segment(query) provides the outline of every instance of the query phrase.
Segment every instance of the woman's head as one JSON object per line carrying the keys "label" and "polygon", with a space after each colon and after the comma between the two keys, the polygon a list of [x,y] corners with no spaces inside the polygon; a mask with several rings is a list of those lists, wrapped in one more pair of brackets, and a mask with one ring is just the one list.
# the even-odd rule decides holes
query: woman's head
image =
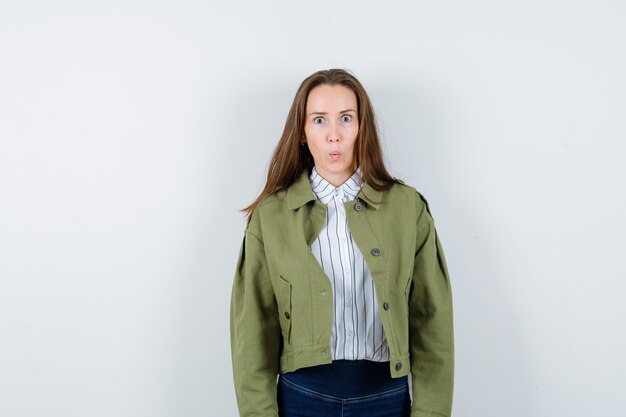
{"label": "woman's head", "polygon": [[[357,119],[357,132],[352,156],[354,168],[361,166],[363,157],[359,157],[359,150],[367,146],[362,146],[362,142],[378,142],[376,123],[371,103],[365,89],[356,77],[344,69],[330,69],[315,72],[303,81],[297,91],[286,121],[285,127],[281,141],[285,140],[288,144],[296,140],[301,144],[306,138],[307,121],[312,122],[311,118],[307,118],[307,104],[311,104],[309,98],[316,99],[321,88],[328,87],[338,87],[334,90],[349,90],[356,101],[355,115]],[[299,159],[303,167],[309,169],[316,163],[308,146],[303,146],[299,153]],[[341,97],[338,93],[335,97]]]}
{"label": "woman's head", "polygon": [[[318,70],[306,78],[299,86],[287,117],[282,135],[275,149],[269,166],[266,185],[263,191],[251,205],[243,209],[248,215],[265,196],[285,188],[297,180],[304,169],[309,173],[313,165],[328,181],[346,179],[359,167],[364,180],[377,190],[386,190],[398,181],[388,173],[384,164],[374,112],[368,96],[364,88],[355,76],[343,69]],[[340,156],[331,155],[334,150],[341,152]]]}
{"label": "woman's head", "polygon": [[309,151],[313,158],[317,172],[332,184],[338,186],[347,180],[354,172],[357,166],[354,151],[359,129],[358,106],[355,93],[349,88],[339,85],[321,84],[311,90],[307,97],[304,125],[304,134],[301,142],[301,146],[307,146]]}

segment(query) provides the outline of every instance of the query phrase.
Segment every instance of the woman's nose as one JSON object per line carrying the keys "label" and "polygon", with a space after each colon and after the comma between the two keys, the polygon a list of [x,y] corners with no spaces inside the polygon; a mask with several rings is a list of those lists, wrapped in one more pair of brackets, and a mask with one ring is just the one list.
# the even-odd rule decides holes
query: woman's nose
{"label": "woman's nose", "polygon": [[331,142],[335,142],[340,140],[341,138],[339,133],[338,128],[335,123],[331,123],[329,128],[328,137]]}

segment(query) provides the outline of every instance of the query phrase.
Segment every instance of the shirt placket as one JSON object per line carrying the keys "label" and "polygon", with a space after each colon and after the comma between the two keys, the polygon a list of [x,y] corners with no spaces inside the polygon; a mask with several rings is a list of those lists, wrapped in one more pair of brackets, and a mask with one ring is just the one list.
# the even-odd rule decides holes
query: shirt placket
{"label": "shirt placket", "polygon": [[336,201],[338,221],[343,226],[339,232],[339,242],[341,246],[340,254],[342,267],[343,283],[345,290],[345,295],[343,308],[344,312],[343,316],[344,318],[345,340],[344,352],[347,359],[353,359],[354,334],[353,311],[354,306],[352,302],[354,289],[352,285],[352,271],[350,257],[349,237],[347,236],[345,226],[347,221],[345,212],[344,203],[347,199],[347,195],[339,188],[335,192],[334,197]]}

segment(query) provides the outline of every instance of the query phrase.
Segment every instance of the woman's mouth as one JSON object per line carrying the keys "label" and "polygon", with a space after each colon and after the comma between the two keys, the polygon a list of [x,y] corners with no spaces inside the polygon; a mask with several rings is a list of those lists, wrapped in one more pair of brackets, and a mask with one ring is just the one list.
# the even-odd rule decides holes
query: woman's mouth
{"label": "woman's mouth", "polygon": [[330,153],[330,157],[333,159],[336,159],[340,157],[341,155],[341,153],[336,151]]}

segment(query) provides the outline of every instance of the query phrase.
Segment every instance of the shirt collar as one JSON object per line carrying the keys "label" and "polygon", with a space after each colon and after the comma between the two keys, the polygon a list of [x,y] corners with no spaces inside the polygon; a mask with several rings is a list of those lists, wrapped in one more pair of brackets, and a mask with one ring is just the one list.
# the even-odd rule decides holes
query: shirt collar
{"label": "shirt collar", "polygon": [[[317,196],[313,190],[310,179],[312,171],[308,173],[307,169],[303,169],[296,181],[289,186],[286,193],[286,197],[289,208],[296,209],[309,202],[317,200]],[[364,201],[370,206],[376,209],[378,209],[383,193],[374,189],[367,182],[363,181],[362,188],[361,190],[357,192],[356,197]],[[357,169],[356,173],[360,175],[360,169]]]}
{"label": "shirt collar", "polygon": [[313,167],[309,179],[313,192],[322,203],[327,204],[332,199],[335,192],[340,190],[348,196],[348,200],[354,199],[360,190],[360,171],[358,168],[344,183],[337,187],[336,187],[330,183],[318,173],[315,167]]}

